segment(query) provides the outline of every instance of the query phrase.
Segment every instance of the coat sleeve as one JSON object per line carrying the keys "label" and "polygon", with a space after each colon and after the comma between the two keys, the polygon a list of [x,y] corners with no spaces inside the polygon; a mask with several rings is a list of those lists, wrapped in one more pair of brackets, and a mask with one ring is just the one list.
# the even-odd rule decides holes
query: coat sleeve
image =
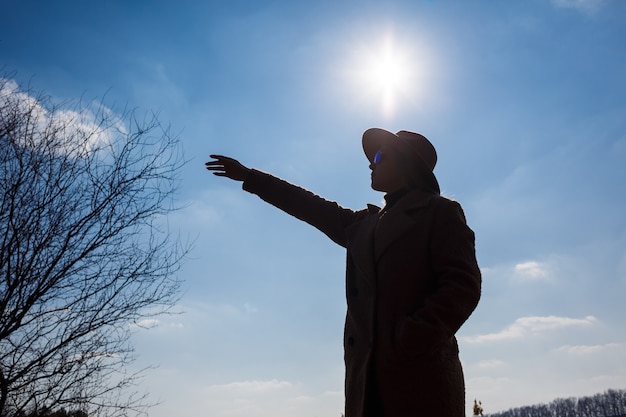
{"label": "coat sleeve", "polygon": [[463,210],[457,202],[441,198],[434,213],[429,249],[431,262],[432,286],[430,294],[425,298],[423,303],[412,315],[410,322],[403,325],[413,327],[400,330],[416,336],[412,339],[420,346],[417,351],[426,352],[450,340],[475,309],[480,298],[481,290],[481,275],[475,253],[475,237],[473,231],[467,226]]}
{"label": "coat sleeve", "polygon": [[266,173],[252,169],[243,184],[243,189],[258,196],[262,199],[289,214],[315,227],[324,233],[337,244],[346,247],[347,243],[345,228],[349,225],[367,215],[366,210],[356,211],[341,207],[335,202],[327,200],[309,191]]}

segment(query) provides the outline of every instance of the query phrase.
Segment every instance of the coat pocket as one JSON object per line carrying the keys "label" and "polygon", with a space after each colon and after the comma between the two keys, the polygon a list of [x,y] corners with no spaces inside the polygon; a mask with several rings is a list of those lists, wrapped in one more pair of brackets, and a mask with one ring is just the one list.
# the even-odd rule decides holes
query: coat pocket
{"label": "coat pocket", "polygon": [[450,339],[441,336],[440,332],[434,331],[433,326],[422,322],[412,316],[399,314],[394,319],[393,347],[397,354],[399,359],[406,361],[420,360],[430,356],[436,356]]}

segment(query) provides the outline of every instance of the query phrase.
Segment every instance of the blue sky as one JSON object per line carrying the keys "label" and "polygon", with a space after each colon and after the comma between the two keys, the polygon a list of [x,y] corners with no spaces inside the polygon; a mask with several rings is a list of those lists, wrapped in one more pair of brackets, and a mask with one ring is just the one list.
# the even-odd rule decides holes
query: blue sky
{"label": "blue sky", "polygon": [[[486,412],[626,387],[626,302],[626,190],[626,49],[626,2],[621,0],[431,1],[105,1],[4,1],[0,38],[0,66],[18,82],[51,95],[56,100],[101,98],[119,112],[126,106],[159,111],[161,119],[179,133],[189,163],[183,170],[178,203],[185,207],[168,218],[169,226],[196,244],[181,272],[186,287],[179,307],[185,314],[160,318],[153,328],[136,332],[137,367],[155,364],[140,386],[162,403],[152,409],[149,416],[338,417],[343,407],[342,325],[345,308],[343,285],[345,252],[320,233],[240,190],[240,184],[211,176],[202,166],[210,152],[232,155],[248,165],[271,172],[353,209],[381,201],[382,195],[369,189],[369,170],[360,146],[361,133],[371,126],[419,131],[431,139],[440,154],[436,172],[444,194],[460,201],[477,236],[477,253],[484,276],[483,296],[478,309],[458,334],[466,377],[468,410],[474,398],[482,400]],[[371,78],[373,70],[387,61],[398,72],[396,82]]]}

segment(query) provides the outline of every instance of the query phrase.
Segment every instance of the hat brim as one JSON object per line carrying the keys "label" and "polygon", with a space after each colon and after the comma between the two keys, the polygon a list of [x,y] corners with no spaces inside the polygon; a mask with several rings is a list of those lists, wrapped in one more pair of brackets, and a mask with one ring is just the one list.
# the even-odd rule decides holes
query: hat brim
{"label": "hat brim", "polygon": [[374,157],[379,150],[386,144],[396,144],[399,138],[396,134],[380,128],[370,128],[365,131],[362,138],[362,144],[364,152],[369,161],[373,162]]}

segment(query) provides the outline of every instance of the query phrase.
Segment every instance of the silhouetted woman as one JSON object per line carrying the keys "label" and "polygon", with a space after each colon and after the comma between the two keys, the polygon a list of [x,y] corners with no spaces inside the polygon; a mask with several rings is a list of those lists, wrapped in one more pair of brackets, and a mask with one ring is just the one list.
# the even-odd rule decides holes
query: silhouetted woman
{"label": "silhouetted woman", "polygon": [[361,141],[370,164],[372,189],[385,193],[386,205],[382,208],[371,205],[360,211],[350,210],[273,176],[244,166],[234,159],[214,154],[205,166],[215,174],[243,182],[243,188],[282,210],[316,227],[336,243],[347,248],[346,287],[347,310],[344,333],[345,385],[345,417],[465,417],[465,400],[464,381],[455,334],[475,308],[480,297],[481,277],[475,256],[474,233],[467,225],[461,206],[456,202],[441,196],[437,180],[433,173],[437,158],[433,145],[422,135],[404,130],[394,134],[383,129],[374,128],[366,130]]}

